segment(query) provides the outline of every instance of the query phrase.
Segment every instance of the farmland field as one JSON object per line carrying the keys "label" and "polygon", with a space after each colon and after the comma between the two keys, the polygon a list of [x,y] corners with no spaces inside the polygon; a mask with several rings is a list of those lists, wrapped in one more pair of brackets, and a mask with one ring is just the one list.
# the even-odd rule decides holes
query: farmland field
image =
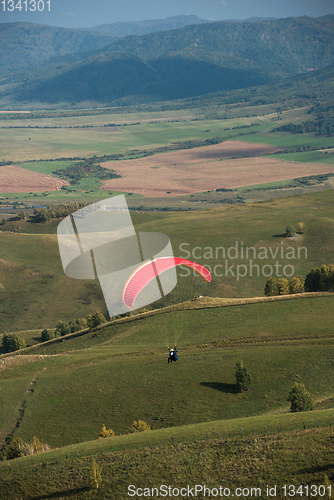
{"label": "farmland field", "polygon": [[[293,178],[334,172],[334,161],[332,165],[316,164],[309,164],[264,157],[256,157],[260,153],[265,154],[269,152],[268,146],[237,141],[227,141],[222,144],[178,152],[160,154],[152,157],[103,163],[104,167],[114,169],[123,177],[104,181],[103,189],[137,193],[148,197],[155,196],[182,195],[220,188],[227,189],[277,181]],[[228,157],[241,157],[243,156],[252,156],[248,158],[224,159]]]}
{"label": "farmland field", "polygon": [[25,193],[29,192],[56,191],[67,184],[65,181],[43,174],[32,171],[13,165],[9,165],[0,167],[0,184],[2,193],[12,193],[13,191]]}

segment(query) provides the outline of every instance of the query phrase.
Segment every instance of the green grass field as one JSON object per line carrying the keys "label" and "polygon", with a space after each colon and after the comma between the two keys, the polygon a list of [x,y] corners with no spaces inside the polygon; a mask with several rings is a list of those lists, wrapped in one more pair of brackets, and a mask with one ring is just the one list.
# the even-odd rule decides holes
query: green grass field
{"label": "green grass field", "polygon": [[[317,193],[265,202],[220,208],[208,211],[165,213],[158,212],[146,213],[130,212],[137,231],[161,231],[170,237],[175,255],[193,260],[209,267],[212,272],[212,283],[204,288],[205,295],[224,297],[247,297],[262,296],[267,274],[270,270],[269,266],[279,265],[279,274],[287,266],[285,273],[305,276],[310,269],[333,261],[334,240],[333,233],[334,205],[332,191]],[[105,306],[98,280],[73,280],[63,274],[55,232],[59,221],[38,225],[26,220],[9,224],[20,225],[20,233],[1,232],[1,268],[1,281],[7,291],[2,297],[0,308],[2,320],[0,333],[6,331],[54,328],[58,320],[69,320],[74,316],[84,316],[96,310],[106,313]],[[283,237],[288,224],[296,225],[301,221],[306,224],[307,230],[302,239],[296,242]],[[246,248],[256,248],[249,251],[247,259]],[[298,248],[305,248],[298,254]]]}

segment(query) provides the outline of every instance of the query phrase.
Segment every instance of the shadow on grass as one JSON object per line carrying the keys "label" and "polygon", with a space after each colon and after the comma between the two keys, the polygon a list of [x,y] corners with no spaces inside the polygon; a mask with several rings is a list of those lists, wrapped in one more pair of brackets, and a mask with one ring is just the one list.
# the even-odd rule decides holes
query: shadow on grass
{"label": "shadow on grass", "polygon": [[308,468],[302,469],[297,473],[301,473],[311,473],[311,474],[319,472],[324,472],[331,471],[331,474],[329,475],[329,479],[332,479],[333,477],[333,472],[332,474],[333,467],[333,463],[331,463],[329,464],[316,466]]}
{"label": "shadow on grass", "polygon": [[70,497],[77,494],[83,493],[90,490],[91,489],[87,486],[88,487],[75,488],[56,492],[47,494],[44,494],[39,496],[29,497],[32,500],[45,500],[49,499],[66,497]]}
{"label": "shadow on grass", "polygon": [[217,382],[201,382],[200,385],[207,387],[226,393],[237,393],[239,392],[237,388],[236,384],[229,384]]}
{"label": "shadow on grass", "polygon": [[285,238],[287,237],[287,233],[285,232],[286,233],[278,234],[273,235],[274,238]]}

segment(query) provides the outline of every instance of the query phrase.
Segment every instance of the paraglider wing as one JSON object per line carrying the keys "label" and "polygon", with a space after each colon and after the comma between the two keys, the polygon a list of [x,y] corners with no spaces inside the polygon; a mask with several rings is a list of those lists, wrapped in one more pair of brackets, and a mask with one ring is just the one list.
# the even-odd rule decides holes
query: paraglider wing
{"label": "paraglider wing", "polygon": [[130,276],[123,287],[122,296],[122,300],[126,307],[131,308],[136,298],[143,289],[157,276],[162,273],[179,265],[183,265],[191,268],[198,272],[207,282],[211,282],[211,273],[203,266],[194,262],[182,258],[174,257],[160,257],[144,263],[137,268]]}

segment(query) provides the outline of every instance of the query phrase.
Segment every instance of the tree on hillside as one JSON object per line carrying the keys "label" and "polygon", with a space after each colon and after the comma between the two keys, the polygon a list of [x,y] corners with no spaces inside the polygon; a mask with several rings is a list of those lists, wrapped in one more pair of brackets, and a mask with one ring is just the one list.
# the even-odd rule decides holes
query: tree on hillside
{"label": "tree on hillside", "polygon": [[56,337],[55,332],[52,331],[47,329],[44,329],[41,334],[41,342],[45,342],[49,340],[54,339]]}
{"label": "tree on hillside", "polygon": [[286,295],[290,293],[289,282],[286,278],[279,278],[278,283],[277,281],[278,293],[280,295]]}
{"label": "tree on hillside", "polygon": [[286,231],[286,235],[287,237],[291,237],[295,235],[296,234],[296,230],[294,226],[290,225],[288,227],[287,225]]}
{"label": "tree on hillside", "polygon": [[250,374],[249,373],[246,367],[243,366],[243,364],[242,360],[236,363],[236,370],[235,374],[236,380],[236,384],[239,392],[243,392],[248,390],[250,386],[251,382]]}
{"label": "tree on hillside", "polygon": [[313,268],[306,276],[304,286],[306,292],[315,292],[320,291],[321,271],[319,268]]}
{"label": "tree on hillside", "polygon": [[322,291],[326,291],[333,292],[334,286],[334,266],[333,264],[329,264],[328,266],[324,265],[321,267],[320,286],[320,290]]}
{"label": "tree on hillside", "polygon": [[265,295],[268,296],[275,296],[279,294],[278,290],[277,281],[275,277],[269,277],[265,285],[264,292]]}
{"label": "tree on hillside", "polygon": [[56,328],[55,335],[56,337],[63,336],[67,335],[67,334],[71,333],[71,329],[70,326],[68,322],[58,321]]}
{"label": "tree on hillside", "polygon": [[87,324],[89,328],[94,328],[106,322],[106,319],[101,313],[97,312],[92,315],[88,315],[86,319],[87,320]]}
{"label": "tree on hillside", "polygon": [[2,346],[5,353],[12,352],[25,348],[26,346],[25,340],[15,334],[10,334],[4,333],[2,339]]}
{"label": "tree on hillside", "polygon": [[21,211],[17,214],[17,216],[20,220],[24,220],[22,219],[26,220],[28,216],[29,215],[25,212]]}
{"label": "tree on hillside", "polygon": [[292,279],[289,285],[289,293],[291,294],[295,294],[304,292],[304,283],[303,279],[299,276],[292,278]]}
{"label": "tree on hillside", "polygon": [[290,411],[293,412],[299,412],[313,410],[313,400],[311,394],[306,390],[305,385],[301,383],[296,382],[290,390],[287,400],[291,404]]}
{"label": "tree on hillside", "polygon": [[102,482],[102,477],[101,470],[100,466],[96,463],[94,459],[93,459],[90,470],[90,488],[93,489],[98,489]]}

